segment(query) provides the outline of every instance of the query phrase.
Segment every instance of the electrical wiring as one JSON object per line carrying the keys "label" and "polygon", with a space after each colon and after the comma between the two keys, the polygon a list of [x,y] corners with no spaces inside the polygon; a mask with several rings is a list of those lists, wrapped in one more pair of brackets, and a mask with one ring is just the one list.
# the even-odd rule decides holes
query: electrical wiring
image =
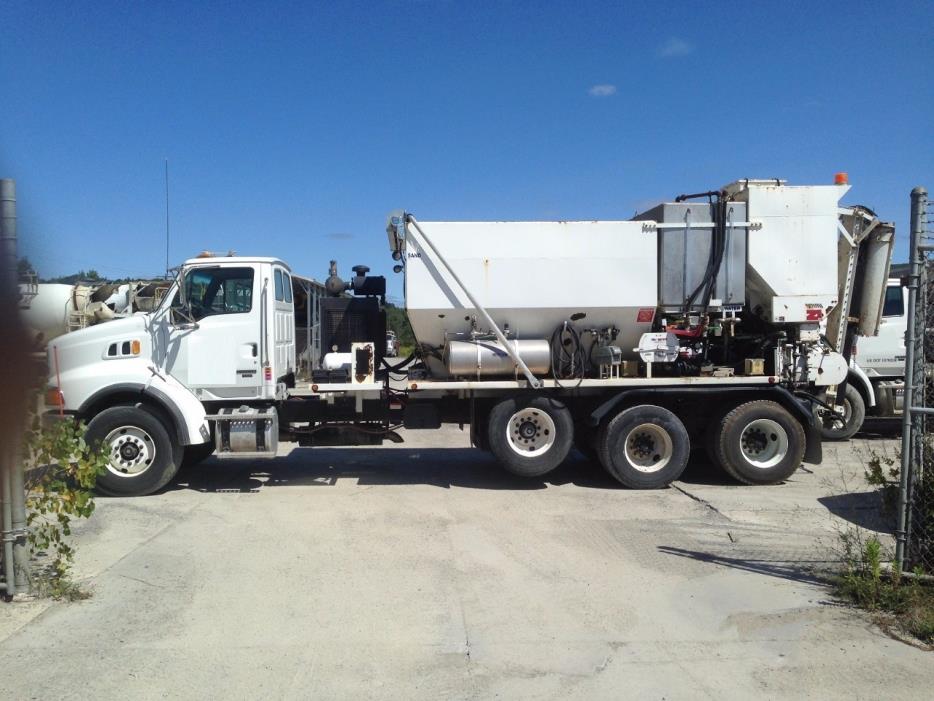
{"label": "electrical wiring", "polygon": [[581,341],[580,335],[570,321],[566,320],[553,331],[550,344],[552,377],[561,388],[559,380],[579,380],[578,385],[584,379],[585,371],[585,358]]}

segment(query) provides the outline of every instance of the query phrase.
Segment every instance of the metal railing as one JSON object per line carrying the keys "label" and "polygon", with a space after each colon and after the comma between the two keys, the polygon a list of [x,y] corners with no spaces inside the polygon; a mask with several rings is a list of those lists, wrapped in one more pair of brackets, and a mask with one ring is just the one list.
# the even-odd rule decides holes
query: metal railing
{"label": "metal railing", "polygon": [[906,570],[919,569],[928,574],[934,573],[934,319],[934,236],[928,228],[928,192],[919,186],[911,192],[910,266],[908,282],[908,319],[906,335],[906,359],[902,446],[898,518],[896,534],[896,560]]}

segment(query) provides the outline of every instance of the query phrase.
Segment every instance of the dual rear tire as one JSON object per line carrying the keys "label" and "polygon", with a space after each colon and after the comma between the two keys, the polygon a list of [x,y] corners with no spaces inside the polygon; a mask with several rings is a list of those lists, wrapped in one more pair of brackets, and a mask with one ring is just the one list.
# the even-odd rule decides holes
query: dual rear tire
{"label": "dual rear tire", "polygon": [[[716,417],[706,428],[707,451],[712,461],[737,481],[752,485],[776,484],[787,479],[802,465],[807,438],[801,423],[779,404],[769,400],[753,400],[732,408]],[[589,434],[580,434],[578,441],[585,440],[584,448],[593,447],[600,463],[609,474],[626,487],[634,489],[659,489],[680,478],[688,463],[691,449],[690,437],[682,421],[672,411],[660,406],[646,404],[626,408],[602,425],[591,441]],[[487,437],[491,452],[510,473],[525,477],[538,477],[549,473],[564,461],[575,442],[573,421],[569,409],[558,400],[542,396],[530,398],[512,398],[501,401],[490,412],[487,425]]]}
{"label": "dual rear tire", "polygon": [[680,477],[687,465],[690,454],[690,441],[688,433],[680,419],[668,409],[653,405],[638,405],[622,411],[601,428],[596,441],[598,459],[606,471],[623,485],[633,489],[656,489],[665,487]]}
{"label": "dual rear tire", "polygon": [[778,403],[767,400],[754,400],[737,406],[715,421],[708,428],[707,452],[711,460],[733,478],[745,484],[758,485],[776,484],[789,478],[802,465],[806,444],[806,436],[800,423]]}
{"label": "dual rear tire", "polygon": [[[622,411],[598,431],[592,443],[587,439],[585,447],[593,446],[597,457],[607,472],[625,486],[636,489],[654,489],[664,487],[680,476],[686,466],[690,452],[690,440],[682,422],[669,410],[654,405],[640,405]],[[497,403],[489,414],[486,437],[491,451],[503,467],[513,474],[524,477],[540,477],[552,471],[564,461],[574,444],[574,423],[570,412],[564,404],[554,399],[540,396],[531,398],[510,398]]]}
{"label": "dual rear tire", "polygon": [[557,467],[564,461],[573,445],[574,426],[570,411],[562,402],[547,397],[539,396],[531,398],[508,398],[496,404],[490,412],[487,428],[487,438],[491,451],[503,467],[513,474],[524,477],[534,477],[543,476]]}

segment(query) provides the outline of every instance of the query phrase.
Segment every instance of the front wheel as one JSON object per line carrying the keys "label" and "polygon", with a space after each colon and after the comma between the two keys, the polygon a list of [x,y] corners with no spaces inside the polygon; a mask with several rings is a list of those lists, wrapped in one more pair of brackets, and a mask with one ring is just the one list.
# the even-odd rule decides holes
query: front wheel
{"label": "front wheel", "polygon": [[573,444],[573,422],[570,412],[564,404],[554,399],[540,396],[529,399],[512,398],[503,400],[493,407],[489,417],[487,435],[491,451],[498,460],[510,473],[525,477],[541,476],[553,470],[565,460]]}
{"label": "front wheel", "polygon": [[176,473],[182,461],[183,449],[171,436],[161,420],[145,409],[133,406],[121,406],[107,409],[96,415],[88,425],[86,440],[91,445],[98,444],[108,457],[106,471],[97,478],[96,488],[99,492],[113,496],[142,496],[156,491],[169,482]]}
{"label": "front wheel", "polygon": [[845,390],[842,406],[842,416],[832,416],[830,410],[815,405],[815,414],[821,426],[821,434],[824,439],[837,441],[849,439],[859,431],[865,418],[865,403],[862,396],[856,388],[848,384]]}

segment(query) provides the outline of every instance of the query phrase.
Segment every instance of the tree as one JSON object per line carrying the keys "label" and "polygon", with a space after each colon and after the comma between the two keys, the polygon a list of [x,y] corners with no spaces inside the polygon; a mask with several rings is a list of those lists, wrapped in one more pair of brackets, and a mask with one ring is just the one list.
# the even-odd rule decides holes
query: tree
{"label": "tree", "polygon": [[18,258],[17,265],[17,274],[20,279],[30,276],[36,275],[36,270],[27,257]]}
{"label": "tree", "polygon": [[387,325],[390,330],[394,331],[401,346],[414,347],[415,343],[415,338],[407,316],[402,308],[396,306],[388,301],[385,306],[387,321]]}
{"label": "tree", "polygon": [[85,270],[80,270],[75,274],[45,279],[41,281],[47,283],[74,284],[81,282],[103,282],[105,281],[96,270],[92,269]]}

